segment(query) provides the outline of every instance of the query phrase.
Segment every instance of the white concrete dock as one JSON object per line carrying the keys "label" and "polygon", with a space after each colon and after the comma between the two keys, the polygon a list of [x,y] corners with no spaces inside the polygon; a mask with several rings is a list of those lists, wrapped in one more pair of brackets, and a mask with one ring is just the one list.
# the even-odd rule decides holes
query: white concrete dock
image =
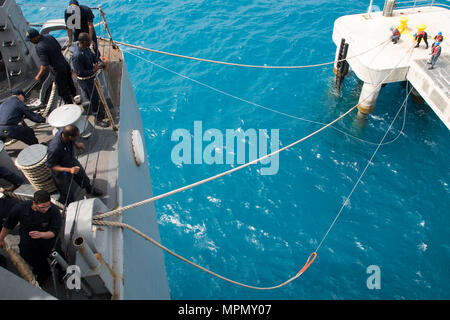
{"label": "white concrete dock", "polygon": [[[391,17],[384,16],[379,12],[351,15],[340,17],[335,22],[333,34],[333,40],[339,48],[340,42],[343,37],[349,45],[347,57],[350,67],[364,83],[358,108],[364,115],[373,112],[379,92],[378,84],[404,81],[408,80],[422,96],[434,111],[450,130],[450,15],[450,10],[439,7],[420,7],[394,11]],[[426,62],[430,60],[431,46],[434,41],[434,36],[441,31],[445,39],[441,44],[442,52],[433,70],[428,70]],[[429,48],[425,50],[425,44],[422,40],[419,48],[411,49],[416,43],[413,36],[420,24],[426,25]],[[392,33],[390,27],[399,27],[401,17],[408,17],[407,28],[403,31],[399,42],[395,44],[390,41]]]}

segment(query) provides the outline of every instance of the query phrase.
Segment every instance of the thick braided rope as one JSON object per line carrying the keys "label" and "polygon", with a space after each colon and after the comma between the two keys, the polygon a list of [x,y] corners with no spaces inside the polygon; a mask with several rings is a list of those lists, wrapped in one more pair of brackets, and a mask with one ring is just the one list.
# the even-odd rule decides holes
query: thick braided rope
{"label": "thick braided rope", "polygon": [[208,178],[186,186],[171,191],[161,195],[157,196],[132,204],[111,211],[106,213],[95,216],[92,218],[97,220],[101,219],[118,214],[122,212],[145,204],[150,203],[155,201],[169,196],[195,187],[210,181],[215,180],[223,176],[228,175],[234,172],[259,162],[275,155],[300,143],[308,139],[324,130],[343,118],[357,108],[357,105],[355,105],[344,113],[344,114],[322,127],[310,134],[276,151],[235,168],[229,170]]}
{"label": "thick braided rope", "polygon": [[128,229],[133,232],[137,234],[154,245],[170,254],[175,257],[187,263],[192,266],[201,270],[213,276],[236,285],[247,288],[257,290],[271,290],[279,288],[285,286],[299,277],[303,274],[314,261],[317,256],[317,253],[313,252],[308,258],[304,266],[300,270],[297,274],[281,284],[269,287],[259,287],[245,284],[228,278],[220,275],[201,266],[183,257],[172,251],[150,237],[146,235],[137,229],[127,224],[119,222],[99,220],[94,220],[93,224],[95,225],[104,226],[119,227]]}
{"label": "thick braided rope", "polygon": [[43,189],[51,193],[57,190],[51,176],[50,169],[45,166],[45,163],[47,159],[47,155],[44,158],[35,164],[30,166],[22,166],[17,162],[17,158],[15,163],[17,167],[21,170],[35,189],[38,190]]}
{"label": "thick braided rope", "polygon": [[[104,218],[119,214],[127,210],[147,204],[183,191],[187,190],[232,173],[259,162],[265,159],[275,155],[300,143],[308,139],[324,130],[343,118],[356,109],[359,104],[367,100],[372,95],[368,95],[363,100],[349,109],[339,117],[308,135],[272,153],[237,167],[213,176],[194,183],[168,192],[148,199],[125,206],[93,217],[94,220],[104,219]],[[383,84],[386,79],[388,79],[395,70],[394,67],[385,78],[373,89],[376,90]],[[414,45],[413,44],[406,53],[398,62],[396,66],[398,66],[401,62],[413,49]]]}
{"label": "thick braided rope", "polygon": [[[338,60],[323,63],[307,65],[299,66],[281,66],[253,65],[233,63],[213,60],[193,57],[189,56],[171,53],[139,46],[118,41],[113,41],[117,44],[140,50],[145,51],[171,56],[187,59],[218,64],[240,67],[252,68],[271,69],[296,69],[311,68],[323,66],[332,64],[352,59],[365,54],[379,47],[389,41],[390,41],[390,36],[389,39],[385,40],[379,44],[367,50],[353,56]],[[108,40],[103,38],[101,39]]]}
{"label": "thick braided rope", "polygon": [[34,286],[38,288],[41,288],[34,275],[30,267],[26,261],[12,248],[11,244],[8,240],[8,238],[5,238],[6,243],[6,247],[5,250],[7,253],[11,261],[19,273],[22,278]]}
{"label": "thick braided rope", "polygon": [[[3,190],[5,189],[0,188],[0,192],[9,197],[20,201],[24,201],[32,199],[34,197],[30,196],[20,195],[14,192]],[[53,204],[61,210],[64,210],[64,205],[56,200],[52,198],[51,199],[51,203]]]}

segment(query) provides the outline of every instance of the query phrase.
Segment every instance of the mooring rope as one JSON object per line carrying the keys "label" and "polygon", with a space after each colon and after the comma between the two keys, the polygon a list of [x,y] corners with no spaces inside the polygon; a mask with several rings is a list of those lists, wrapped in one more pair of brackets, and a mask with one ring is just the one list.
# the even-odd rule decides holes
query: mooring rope
{"label": "mooring rope", "polygon": [[361,181],[372,161],[380,148],[383,144],[383,142],[396,120],[402,108],[405,107],[406,108],[407,99],[412,91],[412,87],[406,97],[403,103],[397,112],[395,116],[380,142],[377,146],[371,157],[367,163],[364,169],[345,200],[339,211],[332,222],[316,249],[315,252],[318,252],[320,248],[337,221],[344,209],[347,205],[352,195]]}
{"label": "mooring rope", "polygon": [[[407,94],[402,104],[396,114],[389,127],[383,137],[378,144],[374,152],[368,162],[362,173],[348,195],[346,199],[332,222],[330,226],[317,247],[315,251],[316,252],[318,251],[327,237],[329,233],[336,223],[343,210],[347,205],[350,198],[357,187],[379,149],[383,144],[384,139],[386,138],[397,118],[402,108],[404,107],[404,119],[402,129],[403,130],[405,122],[406,111],[407,105],[407,101],[413,89],[412,86],[408,93],[408,81],[406,87]],[[414,44],[405,55],[405,56],[409,53],[409,58],[410,60],[413,52]],[[403,58],[402,58],[396,66],[397,66]],[[396,68],[394,66],[393,70]],[[396,139],[399,137],[397,135]]]}
{"label": "mooring rope", "polygon": [[27,262],[14,250],[11,248],[10,244],[7,244],[5,250],[7,253],[11,261],[17,270],[21,277],[32,285],[36,287],[41,289],[41,288],[36,278]]}
{"label": "mooring rope", "polygon": [[[20,195],[16,193],[13,191],[8,191],[2,188],[0,188],[0,193],[3,193],[4,195],[17,200],[21,201],[32,200],[33,198],[33,196],[29,195]],[[52,198],[50,199],[51,203],[53,204],[61,210],[64,210],[64,205],[58,201]]]}
{"label": "mooring rope", "polygon": [[[318,125],[326,125],[326,123],[321,122],[304,118],[280,111],[245,99],[216,88],[192,78],[172,70],[161,65],[157,63],[135,54],[125,49],[124,52],[131,55],[160,68],[179,76],[198,84],[212,90],[232,98],[254,106],[283,116],[302,121]],[[378,145],[378,143],[366,140],[358,137],[338,128],[332,125],[331,128],[342,134],[346,135],[348,137],[359,141],[365,143],[373,145]],[[389,141],[382,143],[385,145],[395,142],[402,133],[403,128],[396,137]],[[406,115],[404,113],[404,118]]]}
{"label": "mooring rope", "polygon": [[203,184],[217,179],[224,176],[243,169],[249,166],[257,163],[275,155],[296,145],[314,136],[332,125],[346,116],[358,107],[355,105],[339,117],[334,120],[326,125],[296,141],[276,151],[247,163],[216,175],[191,184],[171,191],[148,199],[125,206],[93,217],[93,219],[99,220],[108,217],[119,214],[127,210],[147,204],[155,201],[161,199],[165,198],[174,194],[196,187]]}
{"label": "mooring rope", "polygon": [[47,154],[41,160],[34,164],[29,166],[24,166],[19,163],[16,158],[15,164],[22,172],[30,183],[37,191],[42,189],[47,191],[50,193],[57,191],[57,189],[52,178],[50,170],[45,164],[47,159]]}
{"label": "mooring rope", "polygon": [[344,58],[339,60],[335,60],[328,62],[316,64],[307,65],[289,66],[279,66],[257,65],[242,64],[206,59],[200,58],[178,54],[157,50],[122,42],[115,40],[115,44],[116,44],[136,49],[170,56],[192,60],[211,63],[218,64],[233,66],[238,67],[252,68],[269,69],[299,69],[319,67],[328,65],[352,59],[358,57],[367,53],[390,41],[390,37],[389,39],[385,40],[379,44],[371,48],[353,56]]}
{"label": "mooring rope", "polygon": [[[172,195],[198,186],[217,179],[243,169],[282,152],[316,135],[343,118],[357,108],[358,104],[356,104],[339,117],[304,137],[284,147],[269,154],[232,169],[226,171],[202,180],[168,192],[157,196],[116,209],[93,217],[93,219],[97,220],[116,215],[128,210],[165,198]],[[384,81],[388,79],[406,55],[405,53],[396,65],[382,81],[375,87],[374,91],[379,89],[384,82]],[[361,103],[368,99],[372,95],[366,95],[368,96],[358,103]],[[414,48],[412,47],[406,52],[409,53]]]}
{"label": "mooring rope", "polygon": [[[135,233],[159,248],[179,259],[211,275],[233,284],[243,287],[256,290],[273,290],[285,286],[299,277],[309,268],[316,258],[318,251],[336,222],[362,178],[382,144],[387,135],[395,122],[401,110],[405,105],[411,91],[411,89],[398,111],[365,168],[363,172],[357,181],[331,225],[315,251],[311,253],[306,262],[297,274],[286,281],[278,285],[267,287],[259,287],[245,284],[225,277],[203,267],[193,262],[174,252],[140,231],[134,227],[122,222],[101,220],[137,206],[147,203],[166,197],[170,195],[193,187],[200,184],[216,179],[221,176],[241,169],[257,161],[261,161],[264,157],[248,163],[244,165],[190,185],[180,188],[159,196],[155,197],[124,207],[103,214],[99,214],[93,217],[93,225],[104,226],[118,227],[127,229]],[[313,133],[284,148],[284,150],[318,133],[335,122],[344,117],[357,107],[357,104],[337,119]],[[393,68],[391,72],[376,86],[375,91],[391,75],[395,68]],[[402,57],[396,66],[404,59]],[[371,95],[368,95],[364,101]],[[281,148],[278,152],[282,152]],[[410,51],[412,51],[412,46]]]}
{"label": "mooring rope", "polygon": [[251,289],[260,290],[271,290],[279,288],[285,286],[299,277],[305,272],[314,261],[317,256],[317,253],[313,252],[308,258],[305,264],[297,274],[281,284],[269,287],[260,287],[248,285],[228,278],[218,274],[199,265],[189,260],[167,248],[161,244],[137,229],[127,224],[121,222],[98,220],[94,220],[92,224],[99,226],[105,226],[126,228],[142,237],[156,246],[161,249],[179,259],[211,275],[236,285]]}
{"label": "mooring rope", "polygon": [[407,106],[406,105],[407,100],[412,90],[411,88],[400,107],[390,125],[367,164],[362,173],[353,187],[350,193],[327,231],[314,252],[311,253],[304,265],[297,274],[286,281],[278,285],[267,287],[260,287],[246,284],[228,278],[203,267],[187,259],[164,246],[160,243],[142,232],[136,228],[128,224],[121,222],[100,220],[98,219],[99,215],[94,216],[93,225],[102,226],[118,227],[130,230],[164,251],[188,264],[205,272],[211,275],[233,284],[243,287],[256,290],[272,290],[280,288],[290,283],[300,277],[311,265],[317,257],[317,253],[345,207],[368,168],[383,142],[396,120],[402,108]]}

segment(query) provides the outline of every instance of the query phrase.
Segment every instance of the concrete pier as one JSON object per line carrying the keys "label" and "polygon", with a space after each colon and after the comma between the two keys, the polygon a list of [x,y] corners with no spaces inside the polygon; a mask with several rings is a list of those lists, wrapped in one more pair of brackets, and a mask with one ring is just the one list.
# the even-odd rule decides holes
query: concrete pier
{"label": "concrete pier", "polygon": [[413,61],[407,76],[407,79],[419,93],[422,97],[430,106],[442,121],[446,124],[449,129],[450,119],[450,54],[446,54],[440,56],[434,70],[428,70],[428,63],[429,59],[415,60]]}
{"label": "concrete pier", "polygon": [[359,116],[363,116],[372,113],[375,107],[376,102],[379,94],[381,90],[381,86],[378,86],[378,84],[373,84],[366,82],[364,82],[361,92],[359,102],[358,101],[358,106]]}
{"label": "concrete pier", "polygon": [[[358,107],[360,113],[367,115],[374,110],[380,89],[373,91],[379,83],[387,83],[405,81],[409,81],[446,125],[450,130],[450,65],[449,61],[450,53],[450,9],[433,6],[394,10],[391,17],[382,16],[382,12],[373,12],[369,15],[365,13],[340,17],[335,21],[333,33],[333,40],[338,47],[343,37],[349,45],[347,57],[350,67],[364,83]],[[439,32],[443,32],[444,40],[441,44],[442,52],[433,70],[428,70],[426,62],[430,60],[431,47],[434,37]],[[425,23],[429,46],[426,50],[423,40],[419,48],[411,49],[415,44],[413,34],[417,32],[417,26]],[[398,43],[394,44],[390,41],[392,33],[389,28],[399,26],[401,17],[408,17],[407,27],[403,32]]]}

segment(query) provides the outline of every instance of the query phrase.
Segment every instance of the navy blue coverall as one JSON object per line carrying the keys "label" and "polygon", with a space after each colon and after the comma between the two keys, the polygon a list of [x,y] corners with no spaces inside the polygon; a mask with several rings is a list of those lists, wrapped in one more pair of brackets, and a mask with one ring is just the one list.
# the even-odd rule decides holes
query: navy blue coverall
{"label": "navy blue coverall", "polygon": [[[94,73],[94,64],[100,62],[96,55],[88,48],[83,50],[77,45],[72,57],[72,62],[73,68],[77,76],[84,78],[92,76]],[[97,120],[103,120],[105,117],[105,112],[103,103],[100,100],[99,94],[95,86],[94,78],[86,80],[82,80],[78,79],[78,83],[80,88],[85,96],[87,100],[91,101],[91,112],[97,115]]]}
{"label": "navy blue coverall", "polygon": [[44,123],[46,119],[36,113],[32,112],[28,107],[15,96],[12,96],[0,105],[0,139],[4,140],[4,139],[8,138],[20,140],[29,145],[38,144],[38,141],[34,133],[33,129],[25,125],[18,125],[24,116],[36,123]]}
{"label": "navy blue coverall", "polygon": [[[50,275],[50,269],[47,260],[54,246],[57,236],[60,231],[62,221],[60,211],[53,205],[44,213],[32,210],[32,200],[21,202],[15,206],[2,226],[11,230],[20,222],[19,232],[20,238],[19,248],[21,256],[25,259],[33,269],[38,278],[38,282],[43,280]],[[32,231],[36,231],[45,232],[50,231],[54,233],[55,237],[51,239],[32,239],[28,233]]]}
{"label": "navy blue coverall", "polygon": [[61,52],[61,47],[57,40],[52,35],[45,34],[40,36],[39,41],[36,45],[36,51],[42,66],[49,66],[58,89],[58,95],[63,98],[63,99],[66,104],[72,104],[72,97],[76,95],[76,89],[73,82],[71,69]]}
{"label": "navy blue coverall", "polygon": [[[94,17],[92,10],[88,7],[84,5],[79,5],[78,2],[73,1],[75,5],[79,6],[81,19],[80,20],[80,29],[73,28],[73,41],[78,41],[80,33],[89,33],[89,23],[93,23]],[[67,28],[68,26],[68,21],[71,16],[76,13],[75,9],[70,7],[65,10],[64,17]],[[98,49],[96,33],[94,28],[93,32],[93,36],[91,40],[95,43],[95,52],[97,56],[100,56]]]}
{"label": "navy blue coverall", "polygon": [[[91,193],[92,189],[91,183],[82,166],[74,155],[74,142],[64,142],[61,135],[62,135],[63,128],[61,128],[48,145],[47,154],[46,166],[50,168],[58,165],[63,167],[70,168],[76,166],[80,167],[79,172],[73,176],[74,181],[82,188],[85,188],[88,193]],[[58,172],[51,169],[51,173],[56,186],[60,194],[59,202],[65,204],[65,202],[70,203],[74,201],[74,184],[70,188],[72,175],[66,172]]]}
{"label": "navy blue coverall", "polygon": [[[14,199],[12,199],[8,197],[2,197],[4,198],[0,198],[0,225],[3,224],[12,208],[18,203],[18,201]],[[22,185],[24,181],[21,177],[12,172],[8,169],[4,167],[0,166],[0,178],[6,180],[16,186]]]}

